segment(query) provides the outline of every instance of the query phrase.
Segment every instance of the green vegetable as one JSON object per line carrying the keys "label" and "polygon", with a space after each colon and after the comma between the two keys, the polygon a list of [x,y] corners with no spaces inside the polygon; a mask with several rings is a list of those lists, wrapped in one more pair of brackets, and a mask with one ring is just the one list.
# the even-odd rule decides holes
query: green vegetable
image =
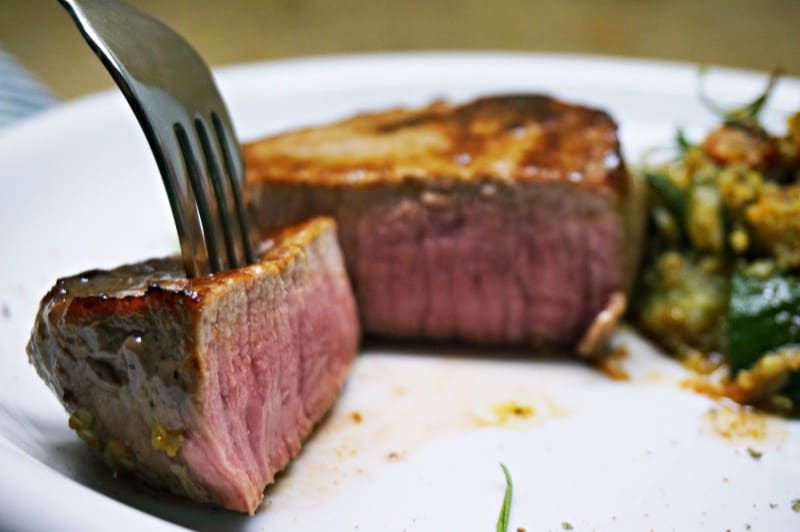
{"label": "green vegetable", "polygon": [[506,481],[506,486],[503,501],[497,522],[496,529],[497,532],[507,532],[508,528],[510,510],[513,488],[510,474],[506,466],[502,463],[500,464]]}
{"label": "green vegetable", "polygon": [[678,148],[681,154],[685,154],[693,145],[688,139],[685,134],[683,130],[679,128],[676,132],[675,140]]}
{"label": "green vegetable", "polygon": [[682,227],[684,222],[687,209],[687,200],[682,190],[668,177],[661,173],[650,171],[646,171],[644,175],[650,188],[654,191],[657,197],[664,205],[676,220],[678,224]]}
{"label": "green vegetable", "polygon": [[729,293],[728,279],[712,259],[697,259],[672,250],[657,256],[640,280],[639,291],[634,302],[638,325],[675,353],[682,354],[687,347],[710,352],[724,350],[724,334]]}
{"label": "green vegetable", "polygon": [[734,378],[740,370],[750,368],[765,354],[779,347],[800,342],[800,277],[776,274],[766,279],[735,274],[732,279],[730,302],[728,314],[730,329],[728,361]]}
{"label": "green vegetable", "polygon": [[777,70],[771,73],[766,87],[762,93],[755,99],[742,107],[729,110],[725,116],[726,121],[730,123],[741,124],[748,126],[757,126],[760,113],[772,92],[774,87],[781,75],[781,71]]}
{"label": "green vegetable", "polygon": [[767,102],[777,82],[781,76],[781,72],[778,68],[771,73],[765,88],[753,101],[736,108],[726,109],[709,97],[705,91],[703,83],[705,79],[708,69],[706,68],[701,68],[698,73],[698,86],[697,91],[699,100],[710,110],[724,119],[726,123],[746,127],[759,128],[759,115]]}
{"label": "green vegetable", "polygon": [[706,252],[719,253],[724,245],[725,231],[722,214],[722,202],[718,188],[714,185],[698,185],[691,188],[689,196],[686,217],[686,229],[694,249]]}

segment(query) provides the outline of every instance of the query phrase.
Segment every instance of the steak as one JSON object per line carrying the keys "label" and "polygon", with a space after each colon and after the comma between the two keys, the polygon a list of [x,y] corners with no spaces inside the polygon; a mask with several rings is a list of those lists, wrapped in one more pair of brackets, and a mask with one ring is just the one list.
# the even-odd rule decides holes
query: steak
{"label": "steak", "polygon": [[156,259],[107,271],[96,270],[60,280],[43,299],[28,348],[30,361],[71,414],[70,427],[114,469],[134,474],[150,484],[201,501],[252,514],[262,499],[264,489],[300,450],[302,442],[328,410],[339,393],[360,338],[357,313],[332,220],[320,218],[274,233],[260,263],[206,277],[186,279],[179,258]]}
{"label": "steak", "polygon": [[378,335],[497,344],[525,344],[569,348],[588,354],[598,350],[622,313],[638,260],[643,217],[640,187],[625,168],[614,121],[603,111],[564,103],[543,95],[511,95],[483,98],[461,106],[439,101],[419,109],[399,109],[361,115],[330,125],[286,133],[250,143],[244,147],[248,189],[260,230],[267,231],[317,215],[335,216],[349,275],[353,281],[364,331]]}

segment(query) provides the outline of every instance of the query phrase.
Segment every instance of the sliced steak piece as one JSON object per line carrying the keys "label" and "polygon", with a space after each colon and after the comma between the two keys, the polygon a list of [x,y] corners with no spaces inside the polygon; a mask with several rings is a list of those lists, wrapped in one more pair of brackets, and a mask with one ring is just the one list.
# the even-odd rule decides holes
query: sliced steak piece
{"label": "sliced steak piece", "polygon": [[263,490],[300,450],[303,440],[332,405],[341,388],[360,337],[356,308],[336,238],[334,221],[320,218],[285,230],[275,236],[259,264],[187,281],[178,258],[152,260],[107,271],[93,271],[58,281],[43,300],[28,349],[30,360],[70,413],[70,426],[115,469],[128,470],[150,484],[205,502],[252,514],[262,499]]}
{"label": "sliced steak piece", "polygon": [[[603,342],[599,331],[610,331],[609,316],[619,316],[639,257],[642,216],[640,188],[627,171],[621,155],[615,123],[606,113],[539,95],[487,97],[465,105],[437,102],[420,109],[400,109],[358,116],[335,124],[273,136],[245,146],[248,186],[260,228],[265,231],[318,214],[333,215],[338,222],[340,240],[357,297],[363,329],[373,334],[505,344],[529,343],[571,348],[581,343],[581,351],[589,353]],[[598,316],[603,323],[580,342]]]}

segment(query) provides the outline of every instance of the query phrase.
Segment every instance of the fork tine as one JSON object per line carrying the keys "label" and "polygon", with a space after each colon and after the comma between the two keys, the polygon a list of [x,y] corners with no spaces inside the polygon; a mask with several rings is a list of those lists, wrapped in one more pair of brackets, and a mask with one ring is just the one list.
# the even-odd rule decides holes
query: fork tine
{"label": "fork tine", "polygon": [[244,245],[241,236],[242,232],[236,214],[235,199],[226,170],[222,165],[222,158],[220,154],[220,147],[210,138],[209,129],[204,119],[198,116],[195,120],[195,127],[202,146],[208,174],[211,180],[215,194],[222,227],[224,233],[228,264],[230,268],[240,267],[246,264]]}
{"label": "fork tine", "polygon": [[223,108],[221,117],[216,111],[211,113],[214,128],[219,146],[223,155],[223,160],[233,197],[238,225],[241,235],[240,241],[243,247],[245,260],[249,264],[256,262],[255,254],[252,243],[254,240],[251,234],[251,225],[248,220],[248,215],[242,189],[244,180],[244,167],[241,152],[229,119]]}
{"label": "fork tine", "polygon": [[193,188],[186,178],[180,179],[187,174],[182,171],[185,163],[180,156],[181,150],[178,139],[169,132],[157,135],[153,130],[152,134],[160,140],[159,144],[163,149],[152,149],[164,183],[178,234],[184,266],[189,277],[194,277],[210,273],[207,252]]}
{"label": "fork tine", "polygon": [[220,219],[218,201],[211,186],[209,176],[200,156],[202,152],[197,138],[193,131],[188,132],[183,125],[176,123],[174,127],[184,162],[184,168],[194,194],[201,223],[211,273],[222,271],[227,268],[227,253],[225,249],[225,236]]}

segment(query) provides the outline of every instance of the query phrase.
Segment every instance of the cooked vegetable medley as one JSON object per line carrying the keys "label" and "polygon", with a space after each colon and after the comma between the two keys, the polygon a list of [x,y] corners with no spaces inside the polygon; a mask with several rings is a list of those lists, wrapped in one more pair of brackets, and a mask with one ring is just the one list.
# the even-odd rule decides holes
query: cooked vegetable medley
{"label": "cooked vegetable medley", "polygon": [[773,76],[763,95],[744,107],[724,112],[701,94],[710,107],[721,114],[724,122],[698,144],[691,143],[680,131],[677,136],[678,157],[668,162],[641,170],[648,185],[648,234],[643,267],[634,299],[633,318],[645,332],[685,361],[690,367],[704,373],[726,372],[720,384],[726,395],[742,403],[756,404],[794,414],[800,412],[800,111],[789,118],[787,134],[776,137],[765,131],[757,119],[778,76]]}

